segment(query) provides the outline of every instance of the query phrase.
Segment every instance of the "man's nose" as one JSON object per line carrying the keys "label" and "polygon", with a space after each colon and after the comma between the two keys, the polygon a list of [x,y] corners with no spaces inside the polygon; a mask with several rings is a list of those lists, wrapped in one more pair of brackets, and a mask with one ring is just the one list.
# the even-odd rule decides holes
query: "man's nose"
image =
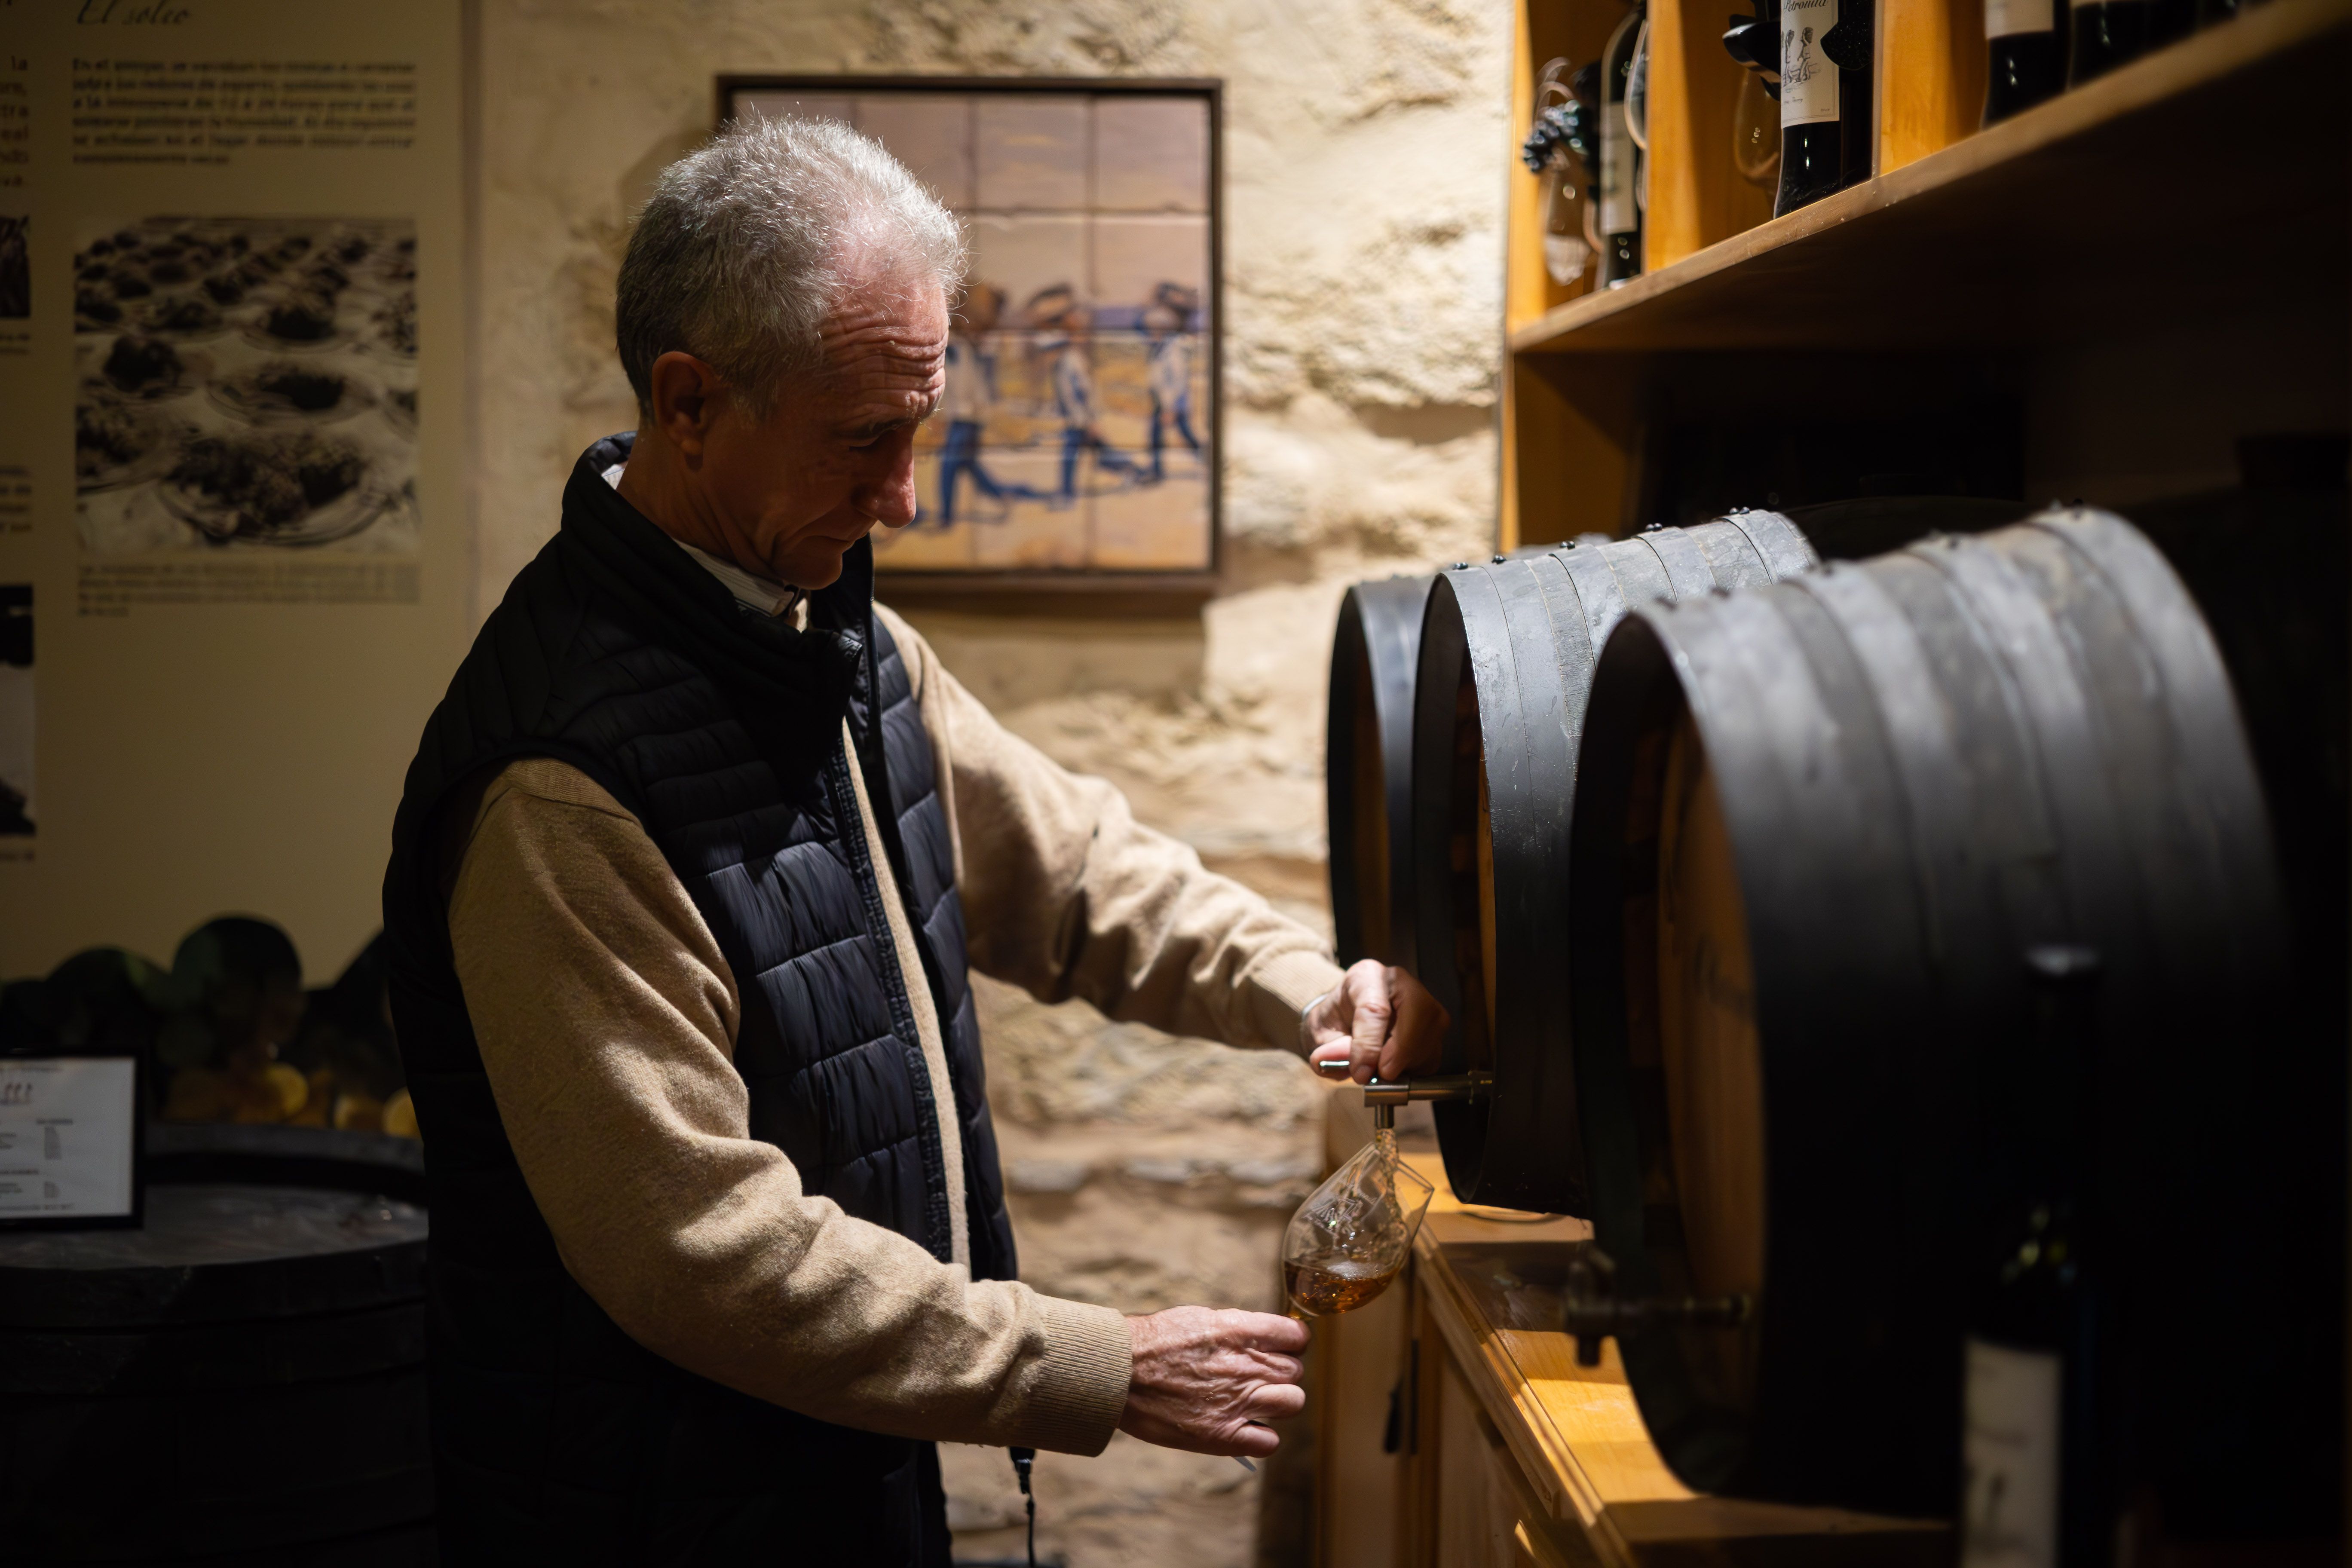
{"label": "man's nose", "polygon": [[884,527],[903,528],[915,521],[919,508],[914,478],[914,444],[911,431],[888,442],[888,457],[877,473],[857,487],[854,499],[859,510]]}

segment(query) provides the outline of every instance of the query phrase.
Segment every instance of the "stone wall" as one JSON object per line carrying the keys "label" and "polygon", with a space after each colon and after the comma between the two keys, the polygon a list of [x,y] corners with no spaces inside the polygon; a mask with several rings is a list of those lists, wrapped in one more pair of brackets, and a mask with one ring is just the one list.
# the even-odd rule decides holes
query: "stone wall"
{"label": "stone wall", "polygon": [[[1067,765],[1111,777],[1149,821],[1325,930],[1321,777],[1323,688],[1334,606],[1347,581],[1487,552],[1491,537],[1507,6],[1468,0],[480,0],[478,608],[484,614],[553,527],[561,481],[587,441],[635,421],[611,349],[611,290],[629,214],[656,171],[707,134],[719,71],[1213,76],[1225,79],[1225,574],[1205,613],[1179,621],[1013,620],[975,608],[913,615],[950,666],[1012,726]],[[1108,1024],[1079,1004],[1051,1009],[982,981],[982,1017],[1026,1277],[1042,1289],[1139,1311],[1188,1300],[1273,1307],[1276,1239],[1318,1164],[1320,1090],[1297,1063]],[[1226,1459],[1171,1454],[1119,1438],[1100,1460],[1041,1459],[1042,1547],[1079,1567],[1251,1563],[1263,1480]],[[1018,1500],[1001,1453],[948,1454],[953,1519],[968,1552],[996,1556],[1017,1549]],[[1275,1521],[1265,1558],[1286,1557],[1291,1535]]]}

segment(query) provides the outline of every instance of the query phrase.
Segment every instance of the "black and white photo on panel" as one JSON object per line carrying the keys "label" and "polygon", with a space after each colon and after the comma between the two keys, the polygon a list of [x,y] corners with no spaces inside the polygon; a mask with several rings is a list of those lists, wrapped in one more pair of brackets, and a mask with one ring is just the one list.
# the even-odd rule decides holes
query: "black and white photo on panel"
{"label": "black and white photo on panel", "polygon": [[78,232],[74,265],[77,526],[84,553],[107,555],[232,549],[413,554],[418,550],[416,241],[413,220],[352,217],[196,217],[167,215],[87,221]]}

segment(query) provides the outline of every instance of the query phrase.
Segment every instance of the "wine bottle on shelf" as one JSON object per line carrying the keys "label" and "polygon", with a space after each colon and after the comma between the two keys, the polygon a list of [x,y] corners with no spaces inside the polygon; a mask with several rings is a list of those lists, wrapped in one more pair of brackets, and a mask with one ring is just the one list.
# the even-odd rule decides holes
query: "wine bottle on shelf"
{"label": "wine bottle on shelf", "polygon": [[1780,97],[1782,150],[1775,216],[1784,215],[1872,175],[1876,130],[1873,114],[1873,0],[1782,0],[1780,9]]}
{"label": "wine bottle on shelf", "polygon": [[1985,0],[1984,11],[1989,56],[1989,79],[1982,123],[1988,127],[2056,96],[2065,87],[2065,0]]}
{"label": "wine bottle on shelf", "polygon": [[1959,1523],[1961,1568],[2109,1568],[2116,1528],[2103,1442],[2100,1309],[2095,1250],[2085,1217],[2095,1166],[2096,956],[2084,948],[2041,947],[2026,954],[2035,1019],[2027,1053],[1998,1063],[2002,1081],[1979,1089],[1980,1112],[1991,1125],[1979,1157],[1979,1186],[1990,1190],[1986,1258],[1969,1301],[1965,1362],[1962,1499]]}
{"label": "wine bottle on shelf", "polygon": [[2069,86],[2080,86],[2140,57],[2151,47],[2154,0],[2077,0],[2071,8],[2071,44],[2069,51]]}
{"label": "wine bottle on shelf", "polygon": [[1601,238],[1600,284],[1606,289],[1620,286],[1642,272],[1642,216],[1639,200],[1640,153],[1626,122],[1625,102],[1643,11],[1638,5],[1620,23],[1604,49],[1599,75],[1601,98],[1598,228]]}

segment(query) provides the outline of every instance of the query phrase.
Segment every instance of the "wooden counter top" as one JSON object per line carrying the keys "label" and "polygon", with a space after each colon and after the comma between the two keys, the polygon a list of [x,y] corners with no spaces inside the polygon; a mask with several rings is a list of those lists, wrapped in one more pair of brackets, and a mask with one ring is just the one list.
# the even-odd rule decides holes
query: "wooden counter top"
{"label": "wooden counter top", "polygon": [[1649,1438],[1612,1339],[1598,1367],[1579,1366],[1568,1334],[1534,1325],[1549,1319],[1571,1245],[1590,1239],[1590,1226],[1576,1220],[1514,1221],[1485,1217],[1454,1201],[1436,1153],[1407,1152],[1406,1159],[1438,1188],[1416,1242],[1415,1278],[1419,1300],[1481,1408],[1508,1449],[1555,1539],[1535,1542],[1522,1526],[1518,1545],[1529,1560],[1544,1564],[1848,1563],[1948,1563],[1954,1548],[1948,1525],[1701,1496],[1675,1480]]}

